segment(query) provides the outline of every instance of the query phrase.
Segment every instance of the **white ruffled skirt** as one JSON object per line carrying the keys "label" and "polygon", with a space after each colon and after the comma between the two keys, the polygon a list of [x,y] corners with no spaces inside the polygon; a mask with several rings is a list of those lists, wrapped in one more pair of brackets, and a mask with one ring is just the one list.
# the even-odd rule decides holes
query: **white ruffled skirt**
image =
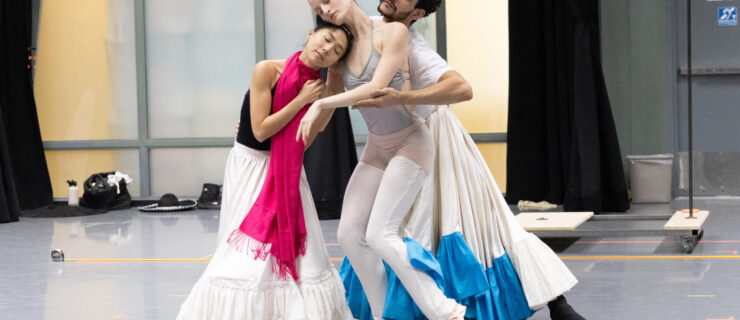
{"label": "white ruffled skirt", "polygon": [[[555,253],[538,238],[521,227],[505,201],[487,165],[471,137],[447,106],[439,106],[428,118],[427,123],[435,142],[436,154],[434,166],[401,229],[408,249],[414,266],[443,279],[438,284],[448,298],[452,298],[467,307],[466,318],[499,320],[528,319],[536,310],[574,286],[577,280]],[[412,319],[422,318],[410,296],[390,270],[386,301],[394,301],[385,305],[384,317],[396,319]],[[347,300],[355,317],[365,320],[371,320],[369,305],[351,264],[345,259],[340,270],[347,292]]]}
{"label": "white ruffled skirt", "polygon": [[280,280],[271,270],[270,259],[260,260],[245,251],[239,252],[226,242],[228,235],[239,226],[259,194],[268,169],[269,151],[260,151],[235,143],[226,163],[217,249],[211,261],[181,307],[177,319],[321,319],[352,319],[346,302],[344,288],[336,270],[330,262],[305,172],[301,175],[300,190],[307,233],[307,243],[306,254],[298,259],[297,263],[300,280]]}
{"label": "white ruffled skirt", "polygon": [[[517,274],[529,307],[533,310],[541,309],[548,302],[572,288],[577,282],[576,278],[554,252],[536,236],[524,230],[518,222],[507,204],[478,148],[463,126],[447,106],[439,106],[428,118],[427,123],[435,141],[436,151],[435,169],[431,178],[427,181],[416,203],[405,229],[406,234],[435,251],[441,238],[460,231],[468,246],[486,270],[500,268],[497,264],[501,257],[508,256]],[[434,219],[428,219],[428,212],[433,212]]]}

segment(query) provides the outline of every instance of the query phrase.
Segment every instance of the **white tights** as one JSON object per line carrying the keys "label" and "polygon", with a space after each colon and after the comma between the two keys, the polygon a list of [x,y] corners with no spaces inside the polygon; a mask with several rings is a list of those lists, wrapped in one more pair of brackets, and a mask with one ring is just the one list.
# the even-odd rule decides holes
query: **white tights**
{"label": "white tights", "polygon": [[399,234],[400,225],[409,211],[424,182],[425,174],[421,166],[403,156],[395,156],[389,161],[385,170],[362,162],[358,164],[350,180],[346,190],[338,232],[338,240],[357,275],[368,298],[374,318],[381,319],[386,297],[387,281],[383,260],[392,268],[417,305],[428,319],[447,319],[454,311],[457,305],[455,301],[447,298],[428,274],[412,267],[407,253],[406,246]]}

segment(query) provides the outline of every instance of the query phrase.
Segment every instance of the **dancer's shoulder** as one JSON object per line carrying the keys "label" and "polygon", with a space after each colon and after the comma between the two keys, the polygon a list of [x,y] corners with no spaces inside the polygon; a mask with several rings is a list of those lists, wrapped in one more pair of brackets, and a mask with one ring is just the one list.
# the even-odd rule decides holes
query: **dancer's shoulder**
{"label": "dancer's shoulder", "polygon": [[285,64],[285,60],[262,60],[255,65],[253,72],[254,74],[258,74],[264,76],[277,75],[281,73],[284,68]]}
{"label": "dancer's shoulder", "polygon": [[254,72],[279,72],[283,69],[285,64],[285,60],[262,60],[255,65]]}
{"label": "dancer's shoulder", "polygon": [[407,26],[401,23],[397,22],[392,22],[383,24],[379,31],[381,37],[380,42],[380,47],[378,52],[382,53],[384,47],[388,46],[396,48],[400,46],[407,46],[409,33]]}
{"label": "dancer's shoulder", "polygon": [[260,83],[264,83],[267,85],[274,83],[279,76],[281,74],[285,64],[285,60],[262,60],[256,64],[253,70],[253,82],[256,81]]}
{"label": "dancer's shoulder", "polygon": [[398,22],[389,22],[382,24],[382,26],[381,27],[385,35],[396,36],[405,36],[409,34],[409,32],[408,28],[405,24]]}

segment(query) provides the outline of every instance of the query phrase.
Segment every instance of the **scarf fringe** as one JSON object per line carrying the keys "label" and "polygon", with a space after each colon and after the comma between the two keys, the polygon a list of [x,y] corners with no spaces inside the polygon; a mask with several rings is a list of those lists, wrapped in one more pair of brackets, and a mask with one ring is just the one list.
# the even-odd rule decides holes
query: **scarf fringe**
{"label": "scarf fringe", "polygon": [[306,255],[305,254],[307,248],[306,239],[307,239],[306,234],[302,234],[304,235],[298,235],[297,240],[297,248],[298,252],[297,255],[300,256]]}
{"label": "scarf fringe", "polygon": [[228,244],[233,246],[237,252],[242,252],[246,249],[249,253],[253,254],[255,259],[265,260],[269,254],[271,246],[271,243],[264,243],[253,238],[249,236],[239,229],[238,228],[232,232],[227,240]]}
{"label": "scarf fringe", "polygon": [[[227,240],[228,244],[234,247],[237,252],[242,252],[245,250],[253,255],[255,259],[266,260],[269,255],[272,274],[278,275],[279,280],[288,280],[289,276],[297,281],[298,277],[295,262],[291,263],[283,263],[270,253],[271,244],[262,242],[253,238],[246,234],[240,229],[235,229],[230,235]],[[306,241],[306,235],[297,238],[298,245],[297,247],[299,256],[304,256],[307,248]]]}

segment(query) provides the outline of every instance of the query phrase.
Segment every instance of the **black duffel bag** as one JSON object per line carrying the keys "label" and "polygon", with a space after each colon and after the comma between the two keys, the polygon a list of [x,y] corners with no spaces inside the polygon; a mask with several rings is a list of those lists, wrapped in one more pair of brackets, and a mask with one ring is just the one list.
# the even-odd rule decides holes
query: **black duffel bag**
{"label": "black duffel bag", "polygon": [[108,175],[114,175],[116,172],[102,172],[91,175],[83,184],[84,191],[83,196],[80,200],[80,206],[97,210],[117,210],[130,208],[132,204],[132,199],[127,189],[125,180],[123,178],[118,184],[118,186],[108,184]]}

